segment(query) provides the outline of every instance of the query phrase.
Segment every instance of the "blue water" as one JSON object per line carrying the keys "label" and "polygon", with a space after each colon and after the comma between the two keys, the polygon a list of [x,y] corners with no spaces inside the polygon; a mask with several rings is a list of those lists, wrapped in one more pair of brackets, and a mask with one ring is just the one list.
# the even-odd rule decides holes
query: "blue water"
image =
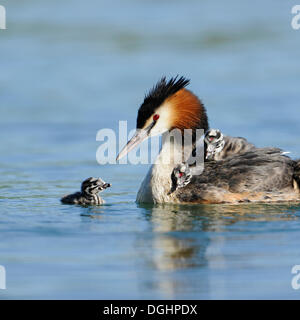
{"label": "blue water", "polygon": [[[96,134],[100,128],[118,128],[118,120],[128,120],[129,129],[134,128],[137,109],[148,89],[162,76],[184,75],[192,80],[190,88],[202,98],[208,110],[211,126],[222,129],[227,134],[244,136],[259,146],[277,146],[292,152],[294,158],[300,157],[300,107],[299,76],[300,32],[291,28],[291,9],[295,1],[227,1],[223,3],[209,0],[161,1],[116,0],[111,2],[91,0],[13,1],[1,0],[7,11],[7,30],[0,31],[0,265],[6,266],[7,290],[0,290],[0,299],[19,298],[122,299],[126,298],[157,299],[188,298],[192,299],[269,298],[300,299],[300,292],[291,288],[291,268],[300,262],[300,205],[188,206],[140,206],[135,203],[135,196],[141,181],[149,167],[145,165],[99,165],[96,160],[97,143]],[[81,181],[90,176],[100,176],[112,184],[112,188],[102,193],[107,205],[87,208],[59,204],[59,198],[64,194],[78,190]]]}

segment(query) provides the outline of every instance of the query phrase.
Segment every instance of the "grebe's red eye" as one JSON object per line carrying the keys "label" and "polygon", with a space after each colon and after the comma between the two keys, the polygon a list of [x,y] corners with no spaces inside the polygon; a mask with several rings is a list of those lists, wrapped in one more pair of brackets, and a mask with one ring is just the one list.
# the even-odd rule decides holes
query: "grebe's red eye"
{"label": "grebe's red eye", "polygon": [[160,116],[157,114],[156,113],[153,117],[153,121],[157,121],[158,120]]}

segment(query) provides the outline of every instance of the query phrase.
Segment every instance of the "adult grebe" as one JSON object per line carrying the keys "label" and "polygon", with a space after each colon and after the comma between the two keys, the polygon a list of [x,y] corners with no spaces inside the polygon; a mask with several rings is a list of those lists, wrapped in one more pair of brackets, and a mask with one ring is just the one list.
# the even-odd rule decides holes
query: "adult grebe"
{"label": "adult grebe", "polygon": [[[137,195],[137,202],[142,203],[233,203],[250,202],[299,201],[300,197],[298,181],[300,180],[299,171],[299,163],[282,154],[282,150],[270,148],[254,149],[246,152],[223,160],[206,162],[202,174],[193,176],[191,182],[186,186],[171,193],[170,192],[172,186],[171,175],[176,164],[175,159],[177,155],[182,155],[183,151],[182,145],[170,140],[166,139],[155,162],[151,167],[140,188]],[[136,146],[150,136],[163,134],[175,128],[181,130],[190,129],[194,132],[198,129],[208,130],[208,120],[205,108],[201,101],[190,91],[185,88],[189,82],[186,78],[172,78],[167,82],[165,78],[158,82],[145,98],[138,112],[137,123],[137,132],[118,155],[117,160],[124,156]],[[196,143],[194,134],[192,143]],[[174,153],[170,155],[170,150]]]}
{"label": "adult grebe", "polygon": [[105,183],[101,178],[96,178],[90,177],[82,182],[81,187],[81,192],[76,192],[76,193],[64,196],[61,200],[62,203],[68,204],[91,205],[100,205],[104,203],[104,200],[100,197],[98,193],[111,186],[109,183]]}

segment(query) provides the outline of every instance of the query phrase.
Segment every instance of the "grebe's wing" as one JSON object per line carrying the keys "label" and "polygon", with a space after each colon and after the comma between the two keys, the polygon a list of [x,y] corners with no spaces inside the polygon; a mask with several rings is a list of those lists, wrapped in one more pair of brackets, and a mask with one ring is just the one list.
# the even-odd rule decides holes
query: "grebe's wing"
{"label": "grebe's wing", "polygon": [[176,191],[176,197],[180,202],[213,203],[228,202],[228,197],[232,194],[239,195],[255,193],[268,194],[273,192],[278,193],[290,188],[292,191],[295,162],[288,157],[282,154],[282,150],[277,148],[259,148],[219,161],[212,161],[205,163],[203,174],[193,176],[191,182],[183,188]]}

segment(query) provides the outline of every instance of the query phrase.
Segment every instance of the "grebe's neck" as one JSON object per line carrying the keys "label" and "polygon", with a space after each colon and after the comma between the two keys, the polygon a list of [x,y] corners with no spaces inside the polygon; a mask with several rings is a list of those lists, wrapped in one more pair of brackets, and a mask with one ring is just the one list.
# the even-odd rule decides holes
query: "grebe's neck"
{"label": "grebe's neck", "polygon": [[152,165],[142,183],[137,195],[137,199],[136,199],[138,203],[153,203],[176,202],[176,199],[173,194],[169,195],[168,194],[171,189],[171,175],[174,168],[177,164],[183,162],[183,149],[182,144],[170,139],[166,138],[166,136],[163,136],[163,142],[162,147],[159,154],[156,159],[155,163]]}

